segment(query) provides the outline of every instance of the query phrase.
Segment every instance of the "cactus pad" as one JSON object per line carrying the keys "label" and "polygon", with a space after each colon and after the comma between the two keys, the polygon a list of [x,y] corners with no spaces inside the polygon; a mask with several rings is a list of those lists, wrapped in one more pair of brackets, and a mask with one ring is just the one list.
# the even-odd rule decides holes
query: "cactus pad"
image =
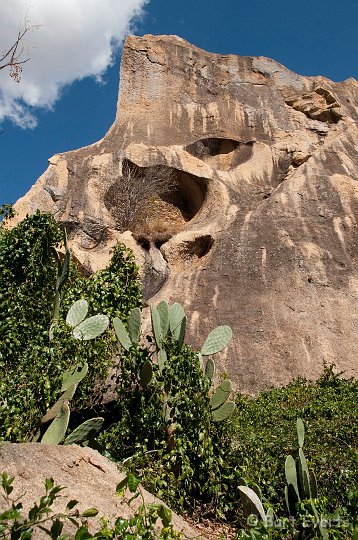
{"label": "cactus pad", "polygon": [[165,364],[167,361],[167,355],[165,350],[164,349],[160,349],[157,354],[157,357],[158,365],[160,373],[162,373],[165,366]]}
{"label": "cactus pad", "polygon": [[186,334],[187,318],[185,315],[181,322],[179,330],[178,342],[178,346],[180,350],[181,349],[184,343],[185,335]]}
{"label": "cactus pad", "polygon": [[232,331],[230,327],[226,325],[224,325],[216,328],[209,334],[201,350],[202,355],[205,356],[217,353],[226,347],[232,338]]}
{"label": "cactus pad", "polygon": [[109,318],[105,315],[95,315],[86,319],[77,326],[75,328],[73,331],[73,336],[77,339],[84,340],[88,340],[96,338],[106,330],[109,324]]}
{"label": "cactus pad", "polygon": [[84,422],[79,426],[68,436],[66,438],[63,444],[66,445],[75,444],[79,444],[83,443],[92,439],[97,435],[101,428],[104,422],[104,418],[100,417],[96,417],[88,420]]}
{"label": "cactus pad", "polygon": [[157,310],[154,306],[150,306],[151,318],[153,334],[154,336],[157,348],[160,349],[162,345],[162,335],[160,318]]}
{"label": "cactus pad", "polygon": [[55,445],[60,444],[64,437],[68,426],[70,414],[70,410],[68,402],[64,402],[61,406],[60,411],[51,423],[41,439],[42,443]]}
{"label": "cactus pad", "polygon": [[181,329],[182,320],[184,319],[185,315],[184,309],[183,309],[182,305],[178,303],[174,303],[170,310],[170,316],[169,320],[170,326],[170,330],[173,337],[177,340],[179,340]]}
{"label": "cactus pad", "polygon": [[228,399],[231,392],[231,384],[230,380],[227,379],[223,381],[222,382],[218,388],[217,388],[212,396],[210,401],[212,410],[214,410],[220,407]]}
{"label": "cactus pad", "polygon": [[205,370],[205,374],[209,379],[211,381],[213,380],[215,372],[215,363],[210,357],[207,362]]}
{"label": "cactus pad", "polygon": [[116,316],[113,320],[113,325],[115,332],[117,338],[120,343],[124,349],[128,351],[131,347],[132,346],[132,342],[130,337],[122,321],[117,317]]}
{"label": "cactus pad", "polygon": [[141,311],[139,307],[136,307],[131,310],[128,321],[128,330],[130,338],[133,344],[137,345],[139,341],[141,326]]}
{"label": "cactus pad", "polygon": [[302,448],[304,443],[304,439],[305,431],[303,422],[301,418],[298,418],[296,422],[296,427],[298,439],[298,443],[300,448]]}
{"label": "cactus pad", "polygon": [[66,390],[51,408],[47,412],[41,419],[41,423],[44,424],[55,418],[59,412],[63,403],[70,400],[73,396],[76,390],[77,386],[76,384],[70,384]]}
{"label": "cactus pad", "polygon": [[162,334],[164,336],[166,336],[168,332],[169,328],[169,307],[167,303],[168,302],[162,301],[157,306],[157,310],[159,315]]}
{"label": "cactus pad", "polygon": [[80,299],[73,303],[68,312],[66,319],[66,323],[73,328],[80,324],[84,320],[87,315],[88,311],[88,302],[84,299]]}
{"label": "cactus pad", "polygon": [[72,384],[77,385],[86,375],[88,371],[88,365],[86,362],[83,364],[77,364],[69,369],[63,374],[62,379],[62,383],[61,392],[65,392]]}
{"label": "cactus pad", "polygon": [[259,498],[255,492],[250,488],[246,486],[239,486],[240,496],[247,517],[252,514],[256,515],[260,519],[265,522],[266,520],[266,515],[262,504]]}
{"label": "cactus pad", "polygon": [[219,422],[225,420],[232,414],[236,407],[235,403],[230,400],[228,400],[224,403],[218,408],[212,411],[212,416],[214,421]]}

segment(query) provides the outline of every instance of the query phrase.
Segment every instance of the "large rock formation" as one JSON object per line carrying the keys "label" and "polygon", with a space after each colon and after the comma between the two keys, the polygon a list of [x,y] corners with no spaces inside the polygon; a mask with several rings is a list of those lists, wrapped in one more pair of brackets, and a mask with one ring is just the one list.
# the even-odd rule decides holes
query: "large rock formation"
{"label": "large rock formation", "polygon": [[[349,376],[357,374],[358,343],[356,339],[358,279],[357,267],[358,169],[358,83],[353,78],[337,84],[322,77],[303,77],[293,73],[275,61],[261,57],[245,57],[207,53],[174,36],[128,37],[123,53],[117,114],[114,124],[102,140],[90,146],[50,158],[49,168],[31,189],[15,206],[20,218],[37,208],[52,212],[70,231],[71,246],[79,262],[90,271],[106,266],[112,246],[121,238],[133,248],[144,273],[146,298],[154,303],[162,299],[182,301],[189,316],[189,341],[198,346],[213,326],[225,323],[233,327],[234,341],[220,359],[220,367],[229,373],[238,387],[245,391],[254,392],[269,385],[281,385],[298,375],[318,377],[324,361],[335,364]],[[169,192],[147,205],[147,223],[137,222],[135,238],[120,226],[121,168],[124,159],[127,168],[137,166],[137,172],[160,164],[171,171],[175,184]]]}

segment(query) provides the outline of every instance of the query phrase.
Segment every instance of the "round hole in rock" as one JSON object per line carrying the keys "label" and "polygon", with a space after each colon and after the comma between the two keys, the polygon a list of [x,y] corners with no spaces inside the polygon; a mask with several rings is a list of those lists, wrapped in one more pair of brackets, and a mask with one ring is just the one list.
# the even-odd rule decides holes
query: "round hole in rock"
{"label": "round hole in rock", "polygon": [[214,243],[214,238],[210,235],[202,235],[204,236],[199,236],[191,240],[184,241],[180,247],[180,253],[183,259],[201,258],[208,254],[212,247]]}
{"label": "round hole in rock", "polygon": [[[189,173],[163,165],[148,167],[140,167],[128,160],[124,160],[124,174],[113,174],[113,182],[104,197],[105,206],[110,211],[116,222],[116,227],[121,230],[132,230],[135,236],[146,239],[151,242],[157,242],[164,243],[177,233],[199,212],[203,205],[207,194],[207,180],[195,176]],[[156,183],[157,176],[161,178],[160,182]]]}
{"label": "round hole in rock", "polygon": [[195,157],[209,164],[210,166],[219,170],[228,170],[234,168],[239,164],[249,160],[252,156],[253,150],[253,141],[241,142],[233,139],[223,138],[208,138],[204,139],[201,139],[185,147],[185,150]]}

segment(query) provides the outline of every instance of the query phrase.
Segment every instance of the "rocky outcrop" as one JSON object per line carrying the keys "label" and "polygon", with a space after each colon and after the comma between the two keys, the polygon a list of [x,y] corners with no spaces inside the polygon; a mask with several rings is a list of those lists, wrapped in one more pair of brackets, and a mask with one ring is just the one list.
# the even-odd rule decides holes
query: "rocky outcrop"
{"label": "rocky outcrop", "polygon": [[[358,374],[358,345],[356,340],[358,279],[357,267],[358,171],[358,83],[353,78],[337,84],[322,77],[302,77],[267,58],[212,54],[199,49],[175,36],[128,37],[123,51],[120,87],[116,120],[104,138],[96,144],[50,158],[48,170],[16,205],[20,218],[37,208],[51,212],[67,226],[74,255],[85,268],[92,271],[105,266],[115,243],[122,238],[132,247],[146,276],[146,299],[153,303],[162,299],[182,301],[190,319],[190,342],[200,345],[210,329],[220,323],[230,324],[235,336],[232,345],[220,357],[220,368],[228,372],[241,390],[254,392],[270,385],[281,385],[298,375],[317,378],[324,362],[334,363],[349,376]],[[160,165],[168,169],[174,181],[171,191],[147,206],[146,221],[138,222],[125,233],[119,225],[117,208],[122,202],[109,194],[120,193],[122,160],[142,170]],[[159,226],[169,231],[169,235],[155,234]]]}
{"label": "rocky outcrop", "polygon": [[[112,523],[120,516],[126,519],[130,519],[142,504],[163,503],[144,489],[140,488],[143,497],[135,498],[129,505],[129,499],[133,496],[128,491],[121,497],[116,496],[116,486],[124,477],[116,465],[94,450],[74,445],[67,446],[32,443],[17,444],[5,443],[0,447],[0,473],[5,472],[14,479],[14,490],[11,494],[11,498],[15,500],[20,496],[25,514],[44,494],[44,478],[53,478],[56,484],[64,487],[60,497],[53,506],[54,512],[65,512],[66,504],[71,500],[76,500],[80,502],[76,508],[81,512],[89,508],[96,508],[100,511],[96,518],[91,518],[90,523],[93,531],[99,530],[101,524],[99,519],[104,516]],[[173,524],[175,529],[183,533],[184,538],[193,539],[206,538],[177,515],[173,513]],[[5,500],[0,496],[0,513],[7,508]],[[71,525],[67,524],[67,532],[72,533]],[[36,539],[40,533],[37,531]]]}

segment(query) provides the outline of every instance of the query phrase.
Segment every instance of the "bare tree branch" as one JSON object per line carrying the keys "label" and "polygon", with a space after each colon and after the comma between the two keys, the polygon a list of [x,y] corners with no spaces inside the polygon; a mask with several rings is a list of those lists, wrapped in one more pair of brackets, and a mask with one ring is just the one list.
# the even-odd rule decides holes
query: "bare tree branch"
{"label": "bare tree branch", "polygon": [[19,83],[21,79],[22,69],[22,65],[30,60],[28,49],[23,46],[24,38],[28,32],[39,27],[36,25],[30,26],[27,14],[24,19],[20,24],[16,39],[9,49],[0,53],[0,70],[7,68],[9,68],[9,75],[15,82]]}

